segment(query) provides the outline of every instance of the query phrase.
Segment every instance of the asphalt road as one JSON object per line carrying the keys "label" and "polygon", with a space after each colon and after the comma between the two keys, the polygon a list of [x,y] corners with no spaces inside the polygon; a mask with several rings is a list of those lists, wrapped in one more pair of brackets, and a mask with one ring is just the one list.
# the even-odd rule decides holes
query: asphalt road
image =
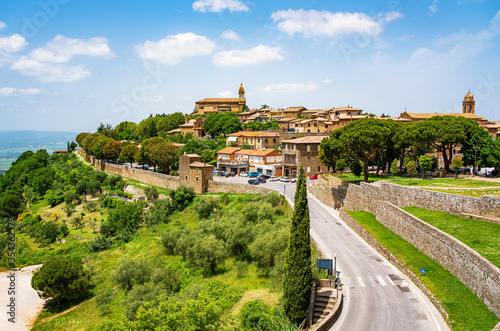
{"label": "asphalt road", "polygon": [[[328,257],[333,259],[333,254],[337,252],[337,270],[341,271],[341,279],[345,295],[343,309],[339,319],[330,330],[450,330],[438,311],[421,291],[403,274],[349,228],[338,216],[338,211],[324,205],[312,195],[308,194],[311,224],[311,233]],[[295,191],[295,183],[269,182],[261,185],[278,191],[285,194],[289,202],[293,204],[293,198]],[[246,183],[249,179],[245,177],[236,177],[224,178],[215,176],[214,180]]]}

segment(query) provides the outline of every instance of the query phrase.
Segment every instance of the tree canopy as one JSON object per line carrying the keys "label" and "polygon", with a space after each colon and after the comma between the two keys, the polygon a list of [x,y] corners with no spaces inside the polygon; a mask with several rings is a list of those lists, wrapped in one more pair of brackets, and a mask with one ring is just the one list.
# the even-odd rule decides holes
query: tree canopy
{"label": "tree canopy", "polygon": [[236,132],[242,130],[242,126],[240,121],[235,113],[229,112],[221,112],[223,113],[212,114],[206,119],[204,123],[203,128],[206,133],[217,135],[222,133],[223,134],[228,134]]}

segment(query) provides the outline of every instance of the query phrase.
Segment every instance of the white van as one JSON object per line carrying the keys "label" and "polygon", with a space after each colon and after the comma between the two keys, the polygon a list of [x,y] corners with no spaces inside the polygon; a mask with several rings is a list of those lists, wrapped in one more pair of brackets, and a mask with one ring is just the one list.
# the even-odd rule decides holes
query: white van
{"label": "white van", "polygon": [[491,167],[484,167],[479,170],[477,174],[477,175],[485,177],[490,176],[491,176],[493,170],[494,172],[495,168]]}

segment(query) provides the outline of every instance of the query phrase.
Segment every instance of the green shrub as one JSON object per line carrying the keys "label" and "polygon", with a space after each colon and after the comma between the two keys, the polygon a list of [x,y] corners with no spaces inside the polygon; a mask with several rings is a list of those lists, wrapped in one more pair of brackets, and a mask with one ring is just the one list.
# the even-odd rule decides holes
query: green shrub
{"label": "green shrub", "polygon": [[111,240],[103,236],[99,235],[95,238],[95,239],[87,243],[87,247],[90,252],[97,252],[109,249],[111,246]]}

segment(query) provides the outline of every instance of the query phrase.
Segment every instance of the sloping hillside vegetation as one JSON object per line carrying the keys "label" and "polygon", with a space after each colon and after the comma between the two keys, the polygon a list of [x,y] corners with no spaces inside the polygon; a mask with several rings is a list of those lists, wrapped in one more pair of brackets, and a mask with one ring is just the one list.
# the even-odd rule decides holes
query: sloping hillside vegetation
{"label": "sloping hillside vegetation", "polygon": [[[260,330],[295,329],[280,309],[283,257],[288,242],[290,209],[280,194],[258,195],[210,195],[196,196],[190,186],[168,191],[167,199],[156,199],[158,194],[149,194],[150,201],[132,202],[129,195],[123,192],[125,183],[120,177],[108,175],[78,161],[75,155],[50,156],[44,151],[24,153],[6,175],[0,177],[3,225],[12,219],[17,227],[18,266],[44,263],[54,257],[63,257],[82,265],[86,274],[90,274],[90,288],[81,296],[58,297],[57,302],[50,299],[35,323],[34,330],[152,330],[161,325],[162,330]],[[6,255],[2,253],[1,266],[7,267]]]}

